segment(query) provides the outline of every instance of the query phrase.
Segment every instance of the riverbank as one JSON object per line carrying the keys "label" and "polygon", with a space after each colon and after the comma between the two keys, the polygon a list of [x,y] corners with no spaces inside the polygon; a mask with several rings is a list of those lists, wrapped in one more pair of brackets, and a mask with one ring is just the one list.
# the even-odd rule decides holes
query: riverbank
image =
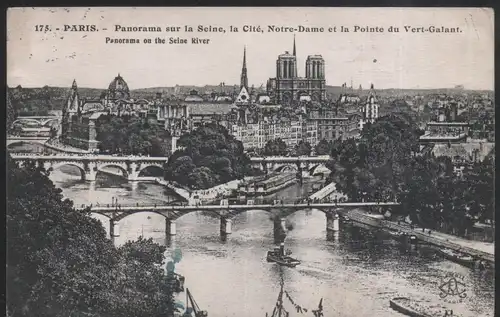
{"label": "riverbank", "polygon": [[356,210],[351,210],[342,212],[350,219],[357,222],[373,227],[390,230],[397,230],[410,235],[414,235],[418,240],[423,241],[436,246],[447,248],[467,254],[476,257],[494,264],[494,244],[485,242],[467,240],[459,237],[435,231],[429,234],[428,231],[423,232],[422,228],[415,227],[411,228],[408,224],[399,224],[395,222],[385,220],[380,218],[380,215],[373,215],[358,209]]}
{"label": "riverbank", "polygon": [[309,198],[313,201],[319,200],[320,201],[326,199],[326,201],[331,200],[339,200],[342,198],[347,198],[346,194],[341,193],[336,190],[336,185],[333,181],[327,185],[309,196]]}
{"label": "riverbank", "polygon": [[65,145],[60,144],[57,140],[48,140],[48,141],[44,143],[44,146],[53,150],[55,150],[67,153],[78,154],[89,154],[92,152],[81,149],[80,149]]}
{"label": "riverbank", "polygon": [[175,182],[167,181],[160,178],[156,178],[156,183],[164,186],[168,188],[187,201],[189,205],[203,204],[210,203],[218,199],[222,196],[229,196],[235,190],[237,190],[238,186],[243,182],[251,181],[254,177],[246,177],[241,180],[235,180],[222,184],[216,186],[208,189],[202,190],[191,190],[186,188]]}

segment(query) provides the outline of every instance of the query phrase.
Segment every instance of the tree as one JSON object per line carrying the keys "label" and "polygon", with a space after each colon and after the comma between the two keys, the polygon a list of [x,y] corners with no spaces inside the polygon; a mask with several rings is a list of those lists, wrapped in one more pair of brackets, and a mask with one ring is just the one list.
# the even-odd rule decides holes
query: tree
{"label": "tree", "polygon": [[71,200],[63,200],[61,190],[56,188],[43,169],[37,168],[33,163],[21,168],[8,156],[8,183],[6,220],[7,224],[7,309],[10,316],[56,316],[123,316],[132,313],[136,316],[170,316],[174,306],[172,293],[164,277],[163,270],[157,266],[162,263],[164,248],[148,240],[129,243],[119,250],[106,237],[106,232],[99,221],[89,216],[89,211],[74,210]]}
{"label": "tree", "polygon": [[305,155],[309,156],[311,153],[312,148],[310,144],[311,143],[309,143],[302,140],[296,145],[295,149],[296,153],[297,156],[301,156]]}
{"label": "tree", "polygon": [[7,114],[6,123],[8,133],[12,128],[12,125],[15,120],[16,120],[17,116],[17,112],[12,102],[11,97],[9,93],[9,89],[7,86],[7,93],[6,100],[7,104],[6,106],[7,110]]}
{"label": "tree", "polygon": [[147,121],[137,117],[127,116],[110,116],[106,115],[99,118],[97,126],[97,135],[96,139],[100,141],[99,148],[102,152],[112,153],[113,154],[118,153],[128,155],[140,155],[163,156],[168,156],[170,149],[170,133],[155,125],[150,125]]}
{"label": "tree", "polygon": [[166,167],[166,179],[176,181],[191,188],[204,189],[212,187],[219,184],[242,178],[250,173],[251,169],[251,161],[245,153],[241,142],[237,140],[222,126],[215,124],[210,124],[184,135],[179,138],[178,143],[183,149],[177,151],[170,157]]}
{"label": "tree", "polygon": [[269,140],[266,144],[264,148],[264,155],[269,156],[282,156],[286,155],[288,151],[286,143],[281,139],[279,138],[277,139]]}
{"label": "tree", "polygon": [[322,139],[315,147],[315,151],[316,155],[330,155],[331,149],[332,149],[331,142],[328,141],[324,139]]}

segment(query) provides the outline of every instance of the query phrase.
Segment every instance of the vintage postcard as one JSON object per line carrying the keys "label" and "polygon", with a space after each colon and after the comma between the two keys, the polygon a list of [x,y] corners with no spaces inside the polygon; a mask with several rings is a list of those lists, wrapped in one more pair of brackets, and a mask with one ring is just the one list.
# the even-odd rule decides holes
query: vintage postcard
{"label": "vintage postcard", "polygon": [[494,10],[487,8],[144,8],[107,7],[55,8],[10,8],[7,12],[7,146],[8,154],[7,203],[7,315],[11,317],[39,316],[64,317],[209,317],[294,317],[494,316],[495,231],[494,196],[495,145],[494,62]]}

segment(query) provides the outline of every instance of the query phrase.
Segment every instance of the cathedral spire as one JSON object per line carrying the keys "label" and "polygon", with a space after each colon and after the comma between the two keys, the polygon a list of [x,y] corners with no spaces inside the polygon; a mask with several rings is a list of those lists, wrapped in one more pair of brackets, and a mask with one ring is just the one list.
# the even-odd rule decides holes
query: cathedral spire
{"label": "cathedral spire", "polygon": [[295,36],[294,34],[293,49],[293,56],[296,56],[296,47]]}
{"label": "cathedral spire", "polygon": [[243,64],[242,68],[240,84],[240,88],[241,88],[245,87],[248,91],[248,80],[247,76],[246,57],[246,46],[244,46]]}
{"label": "cathedral spire", "polygon": [[77,89],[77,85],[76,80],[75,78],[72,84],[72,89]]}

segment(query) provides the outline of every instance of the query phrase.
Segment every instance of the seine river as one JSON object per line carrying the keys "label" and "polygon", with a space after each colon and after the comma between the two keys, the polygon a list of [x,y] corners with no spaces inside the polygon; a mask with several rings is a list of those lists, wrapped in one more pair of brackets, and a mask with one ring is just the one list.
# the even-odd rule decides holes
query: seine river
{"label": "seine river", "polygon": [[[285,289],[295,303],[308,310],[317,309],[319,300],[323,298],[324,316],[361,317],[379,317],[404,316],[389,308],[389,300],[396,296],[410,296],[414,298],[428,300],[430,304],[442,304],[452,309],[457,316],[494,316],[494,277],[492,272],[478,272],[424,253],[405,252],[398,244],[382,234],[343,224],[338,235],[328,241],[326,237],[326,218],[322,212],[315,210],[297,212],[286,219],[291,225],[286,240],[286,246],[303,263],[295,268],[283,268],[265,261],[266,251],[273,247],[273,223],[264,211],[251,211],[240,214],[233,219],[232,233],[224,243],[219,237],[219,220],[199,213],[188,214],[177,220],[177,235],[169,242],[165,237],[165,222],[162,216],[152,213],[140,213],[127,217],[119,222],[119,235],[114,242],[119,245],[143,235],[169,247],[166,255],[168,260],[172,251],[177,248],[183,252],[182,260],[176,266],[176,271],[186,277],[186,284],[201,308],[208,311],[210,317],[264,317],[266,313],[271,314],[280,289],[280,279],[284,280]],[[94,186],[79,180],[78,172],[70,168],[51,173],[51,178],[67,198],[71,198],[76,204],[110,204],[116,197],[119,204],[158,204],[174,199],[163,187],[152,184],[143,184],[133,187],[118,178],[99,174]],[[463,280],[467,296],[460,303],[457,296],[449,295],[444,299],[440,298],[440,286],[450,273],[458,273]],[[275,196],[295,199],[308,190],[311,184],[307,183],[303,187],[296,185]],[[313,316],[310,312],[306,314],[297,313],[289,300],[285,298],[284,303],[291,316]],[[105,217],[97,215],[106,227],[108,223]],[[180,293],[178,299],[185,303],[185,293]],[[348,260],[361,257],[361,261]]]}

